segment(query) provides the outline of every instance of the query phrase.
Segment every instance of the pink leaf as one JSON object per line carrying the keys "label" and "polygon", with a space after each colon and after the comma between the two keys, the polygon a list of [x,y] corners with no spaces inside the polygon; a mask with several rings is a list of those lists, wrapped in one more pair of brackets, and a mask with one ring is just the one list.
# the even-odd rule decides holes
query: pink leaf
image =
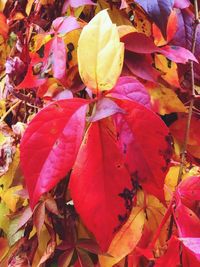
{"label": "pink leaf", "polygon": [[33,208],[42,194],[48,191],[62,179],[72,167],[76,158],[82,139],[85,123],[85,114],[88,102],[86,100],[78,99],[70,99],[66,100],[60,100],[51,104],[39,112],[30,123],[27,128],[22,139],[20,148],[21,152],[21,165],[30,198],[31,207]]}
{"label": "pink leaf", "polygon": [[53,39],[52,44],[52,46],[51,46],[53,66],[52,66],[54,77],[61,80],[66,74],[66,64],[67,58],[65,44],[63,38],[57,36]]}
{"label": "pink leaf", "polygon": [[143,85],[143,84],[139,82],[136,78],[130,76],[123,76],[125,77],[120,77],[115,87],[106,95],[115,98],[122,99],[133,100],[149,108],[151,106],[150,103],[150,98],[148,93],[146,89]]}
{"label": "pink leaf", "polygon": [[74,7],[72,8],[77,8],[81,6],[88,5],[95,5],[95,3],[90,0],[65,0],[65,2],[63,6],[62,13],[63,14],[64,14],[69,6]]}
{"label": "pink leaf", "polygon": [[98,101],[96,105],[96,109],[95,112],[89,119],[90,122],[98,121],[99,120],[115,114],[116,113],[121,112],[119,113],[123,113],[123,111],[115,102],[108,98],[103,98]]}
{"label": "pink leaf", "polygon": [[73,30],[80,28],[80,26],[75,17],[69,16],[70,17],[65,18],[67,17],[59,17],[54,20],[52,24],[52,27],[55,32],[61,34],[65,34]]}
{"label": "pink leaf", "polygon": [[161,48],[161,53],[171,60],[177,63],[182,63],[184,64],[188,62],[188,60],[192,60],[193,61],[198,62],[194,55],[188,50],[182,47],[176,46],[165,46]]}
{"label": "pink leaf", "polygon": [[180,0],[182,1],[178,0],[174,0],[174,7],[177,8],[182,9],[186,8],[190,6],[190,1],[188,0]]}

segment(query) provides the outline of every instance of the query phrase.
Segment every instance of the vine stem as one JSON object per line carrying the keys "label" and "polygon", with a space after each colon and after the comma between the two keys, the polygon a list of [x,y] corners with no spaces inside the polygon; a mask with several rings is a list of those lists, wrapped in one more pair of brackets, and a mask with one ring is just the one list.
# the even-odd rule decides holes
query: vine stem
{"label": "vine stem", "polygon": [[[185,169],[187,151],[187,147],[190,131],[191,122],[193,111],[195,96],[195,86],[194,67],[194,62],[190,60],[191,85],[191,98],[188,112],[188,116],[185,129],[184,140],[181,150],[181,154],[180,165],[177,183],[176,187],[178,186],[182,179],[183,173],[184,167]],[[199,17],[198,3],[197,0],[194,0],[194,14],[195,12],[194,26],[191,51],[194,55],[195,51],[196,43],[197,38],[198,26],[200,22]],[[169,225],[168,238],[169,240],[171,236],[173,231],[172,232],[174,222],[174,218],[172,214],[171,216]]]}

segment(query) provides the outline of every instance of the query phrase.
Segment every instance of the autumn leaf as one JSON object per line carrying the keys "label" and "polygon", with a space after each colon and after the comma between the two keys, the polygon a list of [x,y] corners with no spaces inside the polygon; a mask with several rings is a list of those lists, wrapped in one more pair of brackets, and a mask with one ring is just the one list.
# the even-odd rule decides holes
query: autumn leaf
{"label": "autumn leaf", "polygon": [[137,102],[149,108],[150,108],[150,98],[148,93],[146,89],[143,84],[139,82],[136,78],[127,76],[128,77],[124,76],[119,78],[116,85],[115,86],[107,95],[108,96],[115,98],[121,99],[132,100]]}
{"label": "autumn leaf", "polygon": [[[84,84],[95,92],[109,90],[114,86],[121,72],[123,61],[124,45],[119,41],[119,37],[116,25],[112,24],[112,23],[105,9],[96,15],[82,30],[78,44],[78,60],[79,72]],[[85,51],[89,51],[86,54]]]}
{"label": "autumn leaf", "polygon": [[107,267],[112,266],[116,263],[117,263],[132,251],[133,251],[140,239],[142,235],[142,232],[145,220],[145,214],[143,208],[139,207],[134,207],[127,221],[126,222],[122,227],[116,234],[113,239],[109,247],[108,252],[109,256],[100,256],[100,263],[102,267]]}
{"label": "autumn leaf", "polygon": [[146,108],[138,103],[125,100],[114,100],[125,112],[125,114],[118,114],[114,115],[114,119],[119,136],[121,150],[124,156],[124,159],[130,173],[135,181],[143,186],[145,190],[159,198],[162,201],[164,201],[163,189],[164,185],[164,179],[168,169],[171,155],[171,146],[167,128],[158,116],[150,110]]}
{"label": "autumn leaf", "polygon": [[161,115],[169,114],[175,112],[183,112],[187,113],[188,110],[187,109],[178,97],[176,93],[171,89],[163,86],[161,84],[146,86],[151,97],[152,107],[153,110]]}
{"label": "autumn leaf", "polygon": [[[53,103],[38,113],[29,125],[29,126],[25,132],[22,140],[20,149],[21,151],[21,166],[25,177],[26,183],[29,193],[31,207],[33,208],[42,194],[48,191],[69,172],[75,161],[82,138],[85,122],[85,114],[88,102],[80,99],[70,99],[68,100],[61,100]],[[43,141],[43,148],[41,148],[41,137]],[[40,149],[40,156],[38,159],[38,149]]]}
{"label": "autumn leaf", "polygon": [[[124,164],[122,156],[120,153],[118,146],[117,136],[110,119],[106,119],[92,123],[87,131],[86,135],[79,151],[70,179],[70,192],[76,208],[86,226],[95,236],[102,250],[106,251],[116,232],[123,222],[126,220],[132,204],[132,186],[130,176]],[[90,152],[92,148],[93,153]],[[127,193],[125,196],[125,190]]]}
{"label": "autumn leaf", "polygon": [[166,0],[168,1],[160,0],[136,0],[137,3],[140,4],[147,13],[151,18],[157,25],[161,30],[162,32],[164,37],[166,37],[166,30],[169,14],[170,16],[174,2],[173,0]]}

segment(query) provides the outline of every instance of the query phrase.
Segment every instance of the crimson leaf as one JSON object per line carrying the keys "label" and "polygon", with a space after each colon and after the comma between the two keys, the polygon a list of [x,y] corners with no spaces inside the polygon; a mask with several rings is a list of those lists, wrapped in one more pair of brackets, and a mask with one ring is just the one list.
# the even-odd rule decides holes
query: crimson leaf
{"label": "crimson leaf", "polygon": [[51,104],[39,112],[30,123],[27,128],[22,139],[20,148],[21,152],[21,165],[30,198],[30,204],[33,209],[42,194],[48,191],[62,179],[72,167],[76,158],[82,139],[85,123],[85,115],[88,101],[80,99],[69,99],[67,100],[60,100]]}

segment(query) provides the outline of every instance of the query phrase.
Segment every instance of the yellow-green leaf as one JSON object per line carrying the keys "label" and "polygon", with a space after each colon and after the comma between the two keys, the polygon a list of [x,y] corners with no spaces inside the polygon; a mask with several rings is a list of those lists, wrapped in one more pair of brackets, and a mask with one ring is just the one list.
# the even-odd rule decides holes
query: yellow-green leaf
{"label": "yellow-green leaf", "polygon": [[124,45],[120,42],[117,27],[115,24],[113,24],[106,10],[103,10],[96,15],[83,29],[80,36],[78,44],[78,60],[79,72],[82,79],[86,86],[87,86],[95,92],[107,90],[112,89],[116,82],[121,72],[122,67],[123,63],[124,51]]}

